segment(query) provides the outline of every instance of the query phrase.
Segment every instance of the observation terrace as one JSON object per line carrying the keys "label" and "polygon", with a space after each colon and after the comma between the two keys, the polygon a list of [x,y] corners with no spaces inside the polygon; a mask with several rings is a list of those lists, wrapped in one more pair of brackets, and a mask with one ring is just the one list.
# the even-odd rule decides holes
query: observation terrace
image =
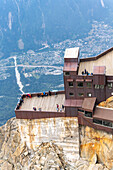
{"label": "observation terrace", "polygon": [[[50,95],[49,92],[46,92],[45,95],[41,96],[43,95],[40,93],[34,93],[29,95],[31,95],[29,98],[28,94],[23,94],[21,98],[19,103],[18,103],[16,108],[15,110],[16,118],[23,119],[29,119],[44,118],[61,117],[65,117],[64,108],[61,107],[64,106],[65,96],[64,91],[59,91],[57,92],[50,92]],[[57,103],[59,105],[59,109],[57,112]],[[36,110],[32,109],[35,108]]]}

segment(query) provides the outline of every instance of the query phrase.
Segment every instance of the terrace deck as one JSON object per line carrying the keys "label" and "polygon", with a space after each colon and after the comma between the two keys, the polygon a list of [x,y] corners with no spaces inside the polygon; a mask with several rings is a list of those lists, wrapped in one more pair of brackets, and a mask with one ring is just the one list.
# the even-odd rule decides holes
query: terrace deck
{"label": "terrace deck", "polygon": [[37,112],[39,109],[40,107],[41,109],[41,111],[49,111],[53,112],[51,111],[55,112],[57,111],[56,108],[57,103],[59,105],[59,109],[63,108],[62,107],[62,105],[64,105],[65,98],[65,94],[59,94],[55,95],[47,96],[39,97],[35,96],[31,98],[25,98],[23,99],[24,101],[19,109],[19,110],[32,111],[33,111],[33,107],[36,107]]}

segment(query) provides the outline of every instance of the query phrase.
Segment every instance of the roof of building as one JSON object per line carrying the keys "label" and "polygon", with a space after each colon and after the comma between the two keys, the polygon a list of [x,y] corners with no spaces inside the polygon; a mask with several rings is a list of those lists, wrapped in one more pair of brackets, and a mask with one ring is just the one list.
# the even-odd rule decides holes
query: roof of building
{"label": "roof of building", "polygon": [[57,103],[59,105],[59,109],[63,108],[62,107],[63,104],[64,106],[65,94],[56,94],[58,95],[45,96],[41,97],[37,97],[37,95],[33,96],[35,97],[28,98],[24,97],[23,99],[24,101],[19,109],[19,110],[32,111],[33,111],[33,107],[36,107],[37,112],[38,111],[40,107],[41,109],[41,111],[49,111],[53,112],[51,111],[56,111],[56,107]]}
{"label": "roof of building", "polygon": [[79,52],[79,47],[74,47],[76,48],[67,48],[65,51],[64,59],[65,58],[78,58]]}
{"label": "roof of building", "polygon": [[102,57],[112,51],[113,51],[113,47],[110,47],[112,48],[108,49],[100,54],[96,56],[93,57],[83,58],[80,59],[80,62],[89,61],[93,61],[98,59]]}
{"label": "roof of building", "polygon": [[66,99],[64,103],[64,106],[73,107],[81,107],[83,102],[83,100],[78,100],[80,99],[76,100],[78,99]]}
{"label": "roof of building", "polygon": [[80,59],[78,74],[78,75],[82,75],[82,71],[86,70],[85,69],[89,72],[87,73],[93,73],[93,67],[96,66],[106,66],[106,75],[113,75],[113,47],[111,48],[95,57],[88,58],[82,59]]}
{"label": "roof of building", "polygon": [[93,69],[93,74],[99,74],[97,75],[101,74],[102,75],[106,73],[106,67],[104,66],[94,66]]}
{"label": "roof of building", "polygon": [[77,71],[78,64],[76,63],[78,62],[65,62],[64,65],[63,71]]}
{"label": "roof of building", "polygon": [[83,109],[86,111],[91,111],[92,112],[95,106],[96,98],[97,97],[92,97],[90,98],[84,98],[82,106],[82,110]]}
{"label": "roof of building", "polygon": [[93,117],[93,118],[102,119],[100,120],[104,119],[102,120],[108,120],[113,122],[113,109],[109,108],[105,108],[97,106],[95,109],[95,111]]}

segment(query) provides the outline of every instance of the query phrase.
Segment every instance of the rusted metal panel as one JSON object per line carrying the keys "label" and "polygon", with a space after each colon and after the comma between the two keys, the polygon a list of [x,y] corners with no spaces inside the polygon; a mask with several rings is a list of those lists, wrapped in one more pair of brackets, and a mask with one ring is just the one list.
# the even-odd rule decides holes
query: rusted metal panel
{"label": "rusted metal panel", "polygon": [[[70,88],[66,78],[64,78],[65,89],[66,89],[65,95],[66,99],[73,99],[78,100],[83,99],[88,97],[88,93],[91,93],[92,96],[90,97],[96,97],[97,99],[97,103],[101,102],[102,101],[106,100],[107,97],[111,97],[110,96],[113,91],[113,89],[108,89],[107,85],[106,84],[106,77],[102,77],[102,80],[101,78],[100,80],[98,75],[92,76],[78,76],[78,75],[73,77],[74,80],[78,79],[78,81],[82,81],[80,80],[83,79],[82,82],[83,80],[83,87],[81,88],[77,87],[77,83],[75,80],[73,83],[73,89],[71,86]],[[87,79],[91,80],[92,82],[91,88],[88,88],[87,85],[88,82],[84,80],[88,80]],[[99,89],[96,89],[95,86],[96,85],[98,84],[100,85],[104,85],[104,88],[99,87]],[[69,94],[71,92],[75,95],[71,97],[70,98]],[[83,97],[78,95],[80,93],[84,93],[84,96]],[[109,79],[113,79],[112,75],[111,77],[107,78],[107,80]],[[68,78],[71,79],[71,76]],[[103,74],[102,76],[104,76]]]}
{"label": "rusted metal panel", "polygon": [[96,107],[94,112],[94,116],[92,117],[105,120],[109,120],[109,121],[113,122],[113,109],[105,108]]}
{"label": "rusted metal panel", "polygon": [[85,79],[85,82],[92,82],[92,79]]}
{"label": "rusted metal panel", "polygon": [[96,101],[96,97],[92,97],[90,98],[84,98],[82,106],[82,109],[86,110],[84,111],[89,111],[93,112],[95,105]]}
{"label": "rusted metal panel", "polygon": [[94,75],[96,76],[93,76],[93,83],[94,85],[98,85],[99,81],[99,80],[98,76]]}
{"label": "rusted metal panel", "polygon": [[84,82],[84,79],[76,79],[76,82]]}
{"label": "rusted metal panel", "polygon": [[82,125],[87,126],[93,127],[93,118],[91,118],[85,117],[83,113],[78,112],[78,123]]}
{"label": "rusted metal panel", "polygon": [[35,119],[50,118],[61,117],[65,117],[65,112],[47,112],[43,111],[45,112],[39,111],[23,111],[17,110],[19,111],[15,111],[16,117],[18,119]]}
{"label": "rusted metal panel", "polygon": [[106,83],[106,79],[105,75],[94,75],[93,78],[93,84],[96,85],[105,85]]}
{"label": "rusted metal panel", "polygon": [[63,71],[75,71],[76,73],[78,65],[77,62],[65,62],[64,65]]}
{"label": "rusted metal panel", "polygon": [[66,107],[65,110],[65,116],[68,117],[77,117],[77,108],[76,107],[70,108],[71,107]]}
{"label": "rusted metal panel", "polygon": [[64,58],[64,62],[77,62],[78,64],[78,58]]}
{"label": "rusted metal panel", "polygon": [[75,80],[71,79],[67,79],[67,82],[73,82]]}
{"label": "rusted metal panel", "polygon": [[106,67],[104,66],[94,66],[93,69],[93,74],[96,75],[94,74],[99,75],[101,74],[101,75],[106,73]]}
{"label": "rusted metal panel", "polygon": [[65,99],[64,106],[71,107],[81,107],[83,102],[83,100],[79,100],[67,99],[66,101]]}
{"label": "rusted metal panel", "polygon": [[107,127],[97,124],[93,123],[93,118],[91,118],[85,117],[83,113],[78,113],[78,123],[82,125],[91,127],[98,130],[103,130],[109,133],[112,133],[113,135],[113,129],[109,127]]}

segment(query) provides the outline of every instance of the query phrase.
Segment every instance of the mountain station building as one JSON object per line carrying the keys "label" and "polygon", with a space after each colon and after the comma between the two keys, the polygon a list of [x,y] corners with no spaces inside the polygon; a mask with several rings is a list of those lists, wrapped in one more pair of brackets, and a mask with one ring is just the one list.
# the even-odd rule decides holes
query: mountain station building
{"label": "mountain station building", "polygon": [[15,110],[16,118],[19,119],[34,119],[62,117],[78,117],[78,123],[85,126],[89,126],[97,129],[104,130],[108,132],[113,133],[113,93],[113,47],[95,57],[80,59],[79,56],[79,47],[76,48],[69,48],[65,50],[64,61],[63,75],[64,79],[64,91],[50,92],[38,93],[34,93],[29,95],[27,94],[23,94]]}

